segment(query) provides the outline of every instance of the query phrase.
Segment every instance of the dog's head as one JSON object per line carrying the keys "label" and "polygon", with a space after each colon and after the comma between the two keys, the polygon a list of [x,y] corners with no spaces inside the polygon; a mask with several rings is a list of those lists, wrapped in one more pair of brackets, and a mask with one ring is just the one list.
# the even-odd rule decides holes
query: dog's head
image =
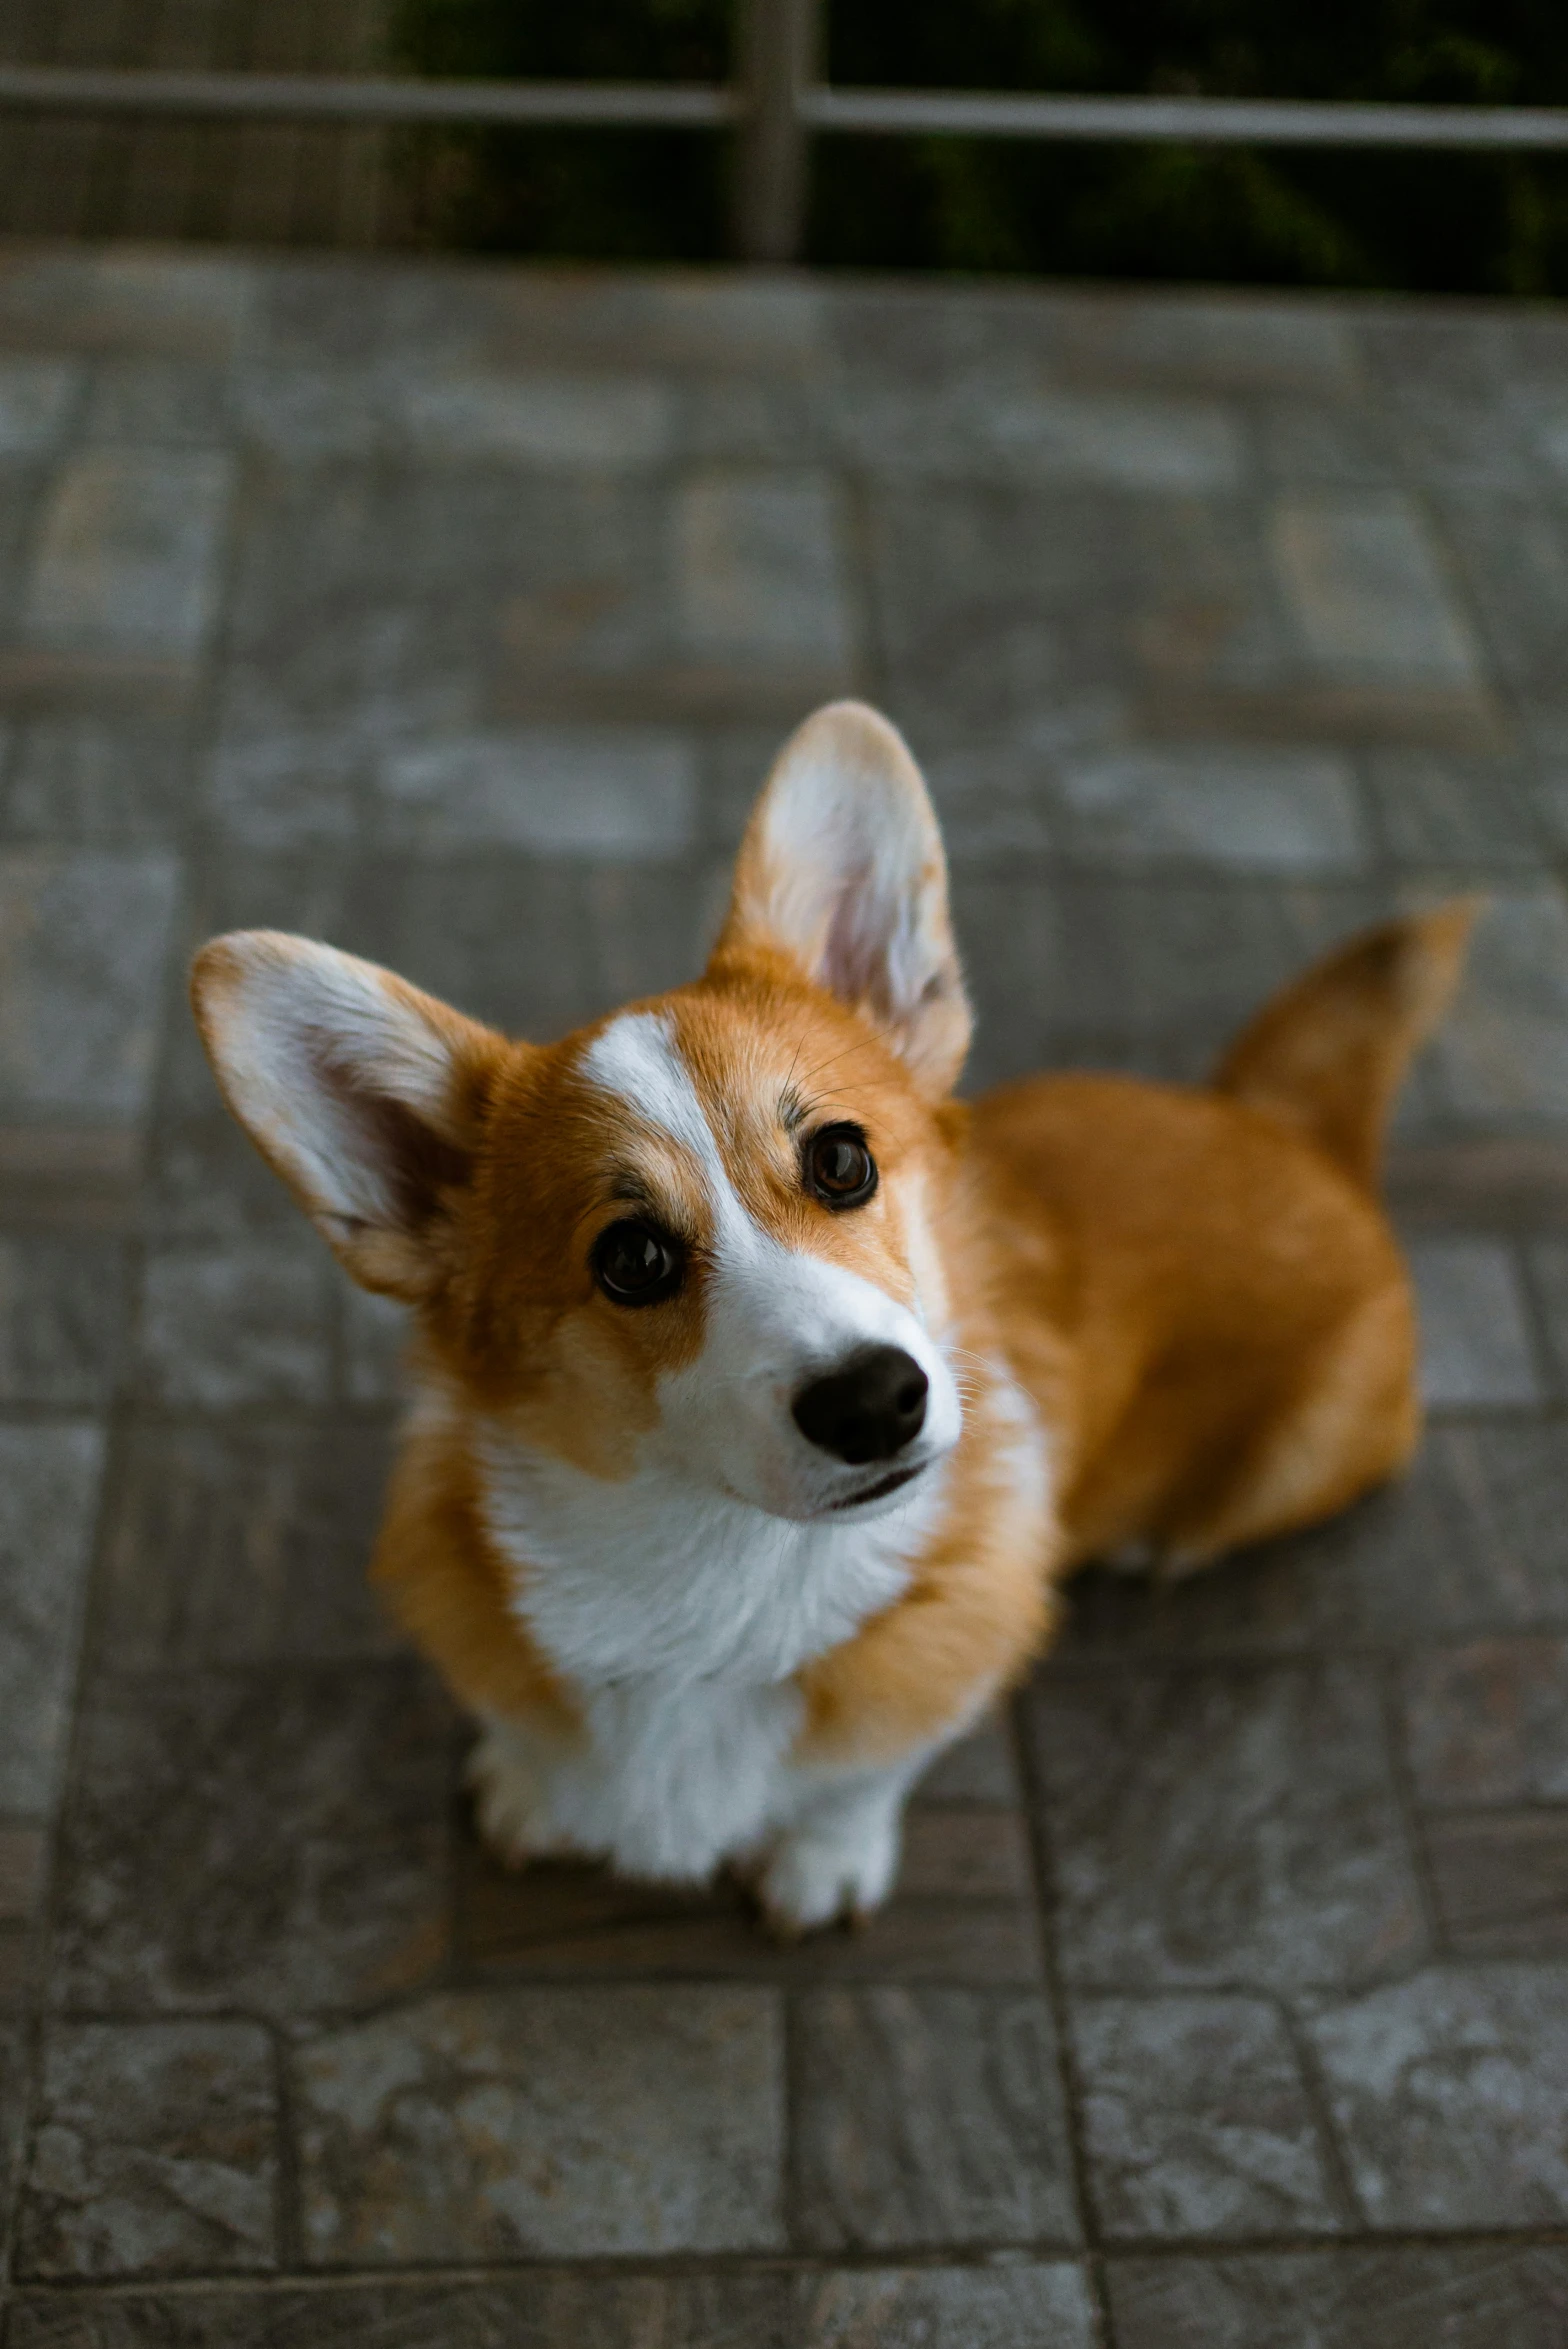
{"label": "dog's head", "polygon": [[952,1448],[960,1428],[959,1392],[942,1343],[951,1313],[938,1234],[954,1177],[958,1113],[947,1104],[971,1024],[950,928],[941,838],[918,771],[897,732],[867,708],[845,703],[818,712],[784,748],[742,844],[727,922],[702,979],[544,1047],[505,1040],[373,966],[310,941],[261,931],[217,938],[196,957],[192,990],[201,1031],[227,1102],[356,1281],[415,1304],[444,1374],[528,1441],[601,1478],[624,1479],[646,1459],[784,1518],[877,1514]]}

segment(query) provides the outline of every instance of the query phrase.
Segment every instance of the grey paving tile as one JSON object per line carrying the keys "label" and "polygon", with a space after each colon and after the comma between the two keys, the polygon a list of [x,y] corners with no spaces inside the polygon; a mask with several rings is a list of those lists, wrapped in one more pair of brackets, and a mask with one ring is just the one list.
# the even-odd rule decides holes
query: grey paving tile
{"label": "grey paving tile", "polygon": [[17,2235],[17,2273],[36,2278],[112,2277],[191,2268],[219,2271],[273,2266],[277,2163],[273,2056],[265,2031],[244,2022],[180,2022],[56,2024],[48,2034]]}
{"label": "grey paving tile", "polygon": [[674,391],[664,380],[618,371],[603,375],[435,373],[405,364],[382,387],[395,423],[420,458],[439,460],[495,458],[530,467],[595,469],[656,464],[671,452],[675,421]]}
{"label": "grey paving tile", "polygon": [[198,2291],[21,2296],[12,2304],[10,2349],[201,2349],[800,2349],[791,2280],[786,2275],[733,2273],[612,2277],[537,2269],[502,2277],[411,2279],[247,2290],[220,2286]]}
{"label": "grey paving tile", "polygon": [[678,492],[673,520],[677,640],[686,659],[723,668],[777,670],[807,690],[829,693],[848,684],[853,667],[855,623],[849,600],[845,518],[834,481],[821,473],[718,469],[692,475]]}
{"label": "grey paving tile", "polygon": [[330,1256],[302,1222],[285,1235],[227,1242],[170,1244],[149,1250],[142,1271],[134,1375],[137,1394],[150,1401],[212,1410],[272,1402],[325,1403],[332,1386],[330,1309],[336,1284]]}
{"label": "grey paving tile", "polygon": [[87,1423],[39,1424],[22,1421],[0,1424],[0,1705],[0,1811],[41,1815],[51,1808],[64,1755],[72,1684],[97,1509],[104,1440],[99,1429]]}
{"label": "grey paving tile", "polygon": [[1277,500],[1269,517],[1269,542],[1276,573],[1307,661],[1344,682],[1474,691],[1480,687],[1482,666],[1478,648],[1444,581],[1440,558],[1417,506],[1398,490],[1341,497],[1295,493]]}
{"label": "grey paving tile", "polygon": [[1054,2034],[1047,2005],[1039,1995],[887,1987],[822,1990],[802,2000],[796,2014],[795,2223],[800,2239],[815,2250],[886,2249],[927,2244],[1076,2242],[1079,2228]]}
{"label": "grey paving tile", "polygon": [[1268,481],[1293,488],[1334,489],[1366,485],[1389,486],[1396,472],[1392,433],[1383,410],[1347,400],[1331,403],[1285,392],[1253,401],[1252,418],[1261,472]]}
{"label": "grey paving tile", "polygon": [[1527,1309],[1514,1252],[1506,1243],[1486,1237],[1413,1237],[1406,1251],[1416,1290],[1421,1333],[1421,1380],[1425,1401],[1434,1408],[1537,1404],[1545,1398],[1529,1329]]}
{"label": "grey paving tile", "polygon": [[694,748],[687,738],[666,729],[572,728],[557,726],[457,737],[394,751],[382,762],[375,781],[381,834],[389,847],[406,849],[501,845],[545,854],[574,853],[616,859],[677,854],[691,843],[695,826],[697,772]]}
{"label": "grey paving tile", "polygon": [[1481,1125],[1561,1125],[1568,1115],[1568,910],[1557,892],[1541,891],[1496,895],[1476,930],[1459,999],[1430,1051],[1435,1074],[1460,1117]]}
{"label": "grey paving tile", "polygon": [[1545,1347],[1552,1383],[1559,1397],[1568,1393],[1568,1239],[1544,1238],[1527,1243],[1524,1253],[1533,1291],[1540,1308]]}
{"label": "grey paving tile", "polygon": [[63,469],[45,515],[23,621],[28,643],[51,651],[97,653],[188,663],[201,653],[215,621],[225,525],[232,489],[230,460],[220,453],[103,449],[80,452]]}
{"label": "grey paving tile", "polygon": [[584,890],[594,978],[593,997],[596,1008],[609,1009],[643,995],[661,992],[694,978],[704,967],[727,910],[731,878],[728,862],[684,860],[678,863],[599,863],[584,873]]}
{"label": "grey paving tile", "polygon": [[140,1423],[128,1429],[106,1512],[97,1614],[97,1655],[107,1666],[126,1671],[292,1660],[300,1663],[385,1655],[397,1645],[395,1633],[367,1582],[367,1565],[381,1511],[390,1447],[385,1429],[316,1415],[308,1422]]}
{"label": "grey paving tile", "polygon": [[104,359],[94,370],[82,424],[82,437],[89,442],[126,442],[143,446],[224,447],[233,434],[228,370],[214,364],[141,356]]}
{"label": "grey paving tile", "polygon": [[22,2031],[0,2020],[0,2227],[9,2236],[18,2161],[26,2122],[26,2052]]}
{"label": "grey paving tile", "polygon": [[98,1680],[83,1703],[76,1782],[63,1831],[51,1990],[63,2004],[124,2011],[319,2010],[386,1996],[420,1983],[441,1960],[446,1934],[448,1808],[454,1760],[450,1709],[421,1671],[399,1664]]}
{"label": "grey paving tile", "polygon": [[1568,1968],[1497,1963],[1463,1970],[1430,1970],[1307,2019],[1355,2191],[1371,2226],[1407,2230],[1561,2224],[1568,2207],[1568,2153],[1561,2119],[1568,2094]]}
{"label": "grey paving tile", "polygon": [[1402,865],[1435,869],[1466,878],[1542,868],[1546,845],[1534,820],[1528,793],[1507,765],[1447,759],[1427,751],[1380,749],[1368,754],[1367,769],[1381,834],[1391,856]]}
{"label": "grey paving tile", "polygon": [[1091,2194],[1103,2232],[1110,2237],[1239,2238],[1333,2229],[1335,2214],[1322,2153],[1294,2050],[1276,2009],[1265,2001],[1231,1995],[1150,2000],[1098,1999],[1075,2002],[1072,2021]]}
{"label": "grey paving tile", "polygon": [[170,856],[13,849],[0,854],[0,932],[7,940],[7,1017],[0,1038],[0,1116],[73,1117],[99,1124],[137,1119],[148,1101],[161,1005],[160,994],[178,887],[178,867]]}
{"label": "grey paving tile", "polygon": [[535,1040],[555,1038],[611,1004],[601,999],[586,908],[587,875],[579,866],[493,852],[482,860],[366,860],[354,869],[346,909],[333,941],[397,972],[468,1013]]}
{"label": "grey paving tile", "polygon": [[925,772],[950,857],[983,856],[1021,852],[1040,854],[1060,845],[1063,828],[1051,781],[1050,757],[1028,744],[1005,742],[975,743],[938,751],[925,761]]}
{"label": "grey paving tile", "polygon": [[1568,2319],[1568,2254],[1559,2248],[1501,2245],[1420,2250],[1357,2249],[1208,2259],[1124,2260],[1111,2263],[1108,2278],[1117,2349],[1304,2349],[1434,2349],[1492,2349],[1505,2339],[1511,2349],[1556,2349]]}
{"label": "grey paving tile", "polygon": [[1568,533],[1556,500],[1534,491],[1526,493],[1493,484],[1445,488],[1434,499],[1493,673],[1524,694],[1551,700],[1560,693],[1560,634],[1568,613]]}
{"label": "grey paving tile", "polygon": [[1238,749],[1217,744],[1176,749],[1121,749],[1064,762],[1059,786],[1071,818],[1073,843],[1089,854],[1155,859],[1179,858],[1256,871],[1296,875],[1353,873],[1365,867],[1370,854],[1353,775],[1346,760],[1322,753]]}
{"label": "grey paving tile", "polygon": [[409,1313],[396,1301],[358,1289],[344,1281],[341,1292],[344,1396],[350,1401],[369,1404],[400,1401],[406,1390],[402,1361],[409,1334]]}
{"label": "grey paving tile", "polygon": [[1305,1664],[1046,1678],[1031,1691],[1026,1717],[1042,1774],[1052,1838],[1062,1960],[1068,1979],[1081,1988],[1158,1988],[1353,1982],[1420,1955],[1424,1931],[1382,1741],[1376,1683],[1356,1665]]}
{"label": "grey paving tile", "polygon": [[0,274],[0,337],[13,346],[41,340],[56,350],[127,351],[201,357],[229,356],[245,325],[253,297],[253,272],[242,260],[110,244],[86,251],[24,242],[8,246]]}
{"label": "grey paving tile", "polygon": [[51,451],[58,443],[80,397],[83,381],[81,366],[70,360],[18,354],[0,358],[0,458],[32,457]]}
{"label": "grey paving tile", "polygon": [[1568,1809],[1529,1809],[1440,1814],[1426,1822],[1425,1837],[1439,1915],[1447,1947],[1464,1956],[1568,1957]]}
{"label": "grey paving tile", "polygon": [[89,1410],[104,1407],[118,1383],[128,1314],[123,1246],[115,1240],[77,1233],[67,1239],[33,1232],[23,1239],[0,1239],[0,1403],[26,1402]]}
{"label": "grey paving tile", "polygon": [[361,2265],[570,2254],[764,2249],[782,2244],[783,2025],[774,1993],[755,1988],[663,1986],[452,1993],[317,2037],[295,2049],[293,2068],[305,2242],[312,2263]]}
{"label": "grey paving tile", "polygon": [[183,727],[154,721],[67,715],[35,718],[22,729],[1,805],[6,836],[54,844],[175,844],[187,820],[191,800],[189,751]]}
{"label": "grey paving tile", "polygon": [[1077,296],[1064,308],[1065,361],[1076,371],[1124,371],[1139,378],[1193,381],[1236,389],[1280,389],[1323,397],[1353,393],[1360,385],[1362,367],[1350,318],[1325,303],[1276,300],[1261,292],[1218,298],[1186,289],[1155,293],[1129,288],[1106,294]]}
{"label": "grey paving tile", "polygon": [[1419,1796],[1428,1804],[1502,1804],[1532,1801],[1568,1801],[1568,1639],[1539,1636],[1484,1640],[1419,1653],[1403,1667],[1401,1688],[1407,1752]]}
{"label": "grey paving tile", "polygon": [[[42,1827],[0,1820],[0,2016],[28,2008],[35,1970],[35,1924],[46,1881],[47,1837]],[[5,2224],[4,2213],[9,2192],[6,2054],[0,2050],[0,2228]],[[1,2026],[0,2041],[10,2044]]]}
{"label": "grey paving tile", "polygon": [[1090,2291],[1081,2269],[1064,2261],[995,2269],[971,2268],[870,2269],[802,2279],[803,2328],[800,2349],[937,2349],[948,2342],[969,2349],[1095,2349],[1098,2335]]}
{"label": "grey paving tile", "polygon": [[944,1750],[927,1768],[916,1785],[915,1800],[922,1803],[989,1805],[1010,1808],[1018,1802],[1017,1771],[1005,1722],[998,1713],[984,1719],[964,1737]]}
{"label": "grey paving tile", "polygon": [[1233,491],[1240,486],[1245,459],[1237,421],[1219,403],[1117,391],[1080,392],[981,376],[939,389],[883,386],[873,389],[862,380],[846,388],[835,417],[841,446],[856,462],[871,469],[996,478],[999,473],[1030,481],[1084,484],[1125,492],[1188,495]]}

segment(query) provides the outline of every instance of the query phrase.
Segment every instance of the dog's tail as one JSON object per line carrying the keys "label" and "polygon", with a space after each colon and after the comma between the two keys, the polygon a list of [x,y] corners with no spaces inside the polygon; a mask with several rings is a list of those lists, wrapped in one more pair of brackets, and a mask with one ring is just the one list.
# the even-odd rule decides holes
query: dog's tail
{"label": "dog's tail", "polygon": [[1369,1186],[1377,1180],[1388,1113],[1414,1051],[1439,1023],[1457,985],[1469,934],[1483,900],[1464,897],[1424,914],[1398,919],[1364,932],[1314,965],[1264,1007],[1227,1051],[1211,1081],[1218,1091],[1269,1112],[1310,1136],[1349,1173]]}

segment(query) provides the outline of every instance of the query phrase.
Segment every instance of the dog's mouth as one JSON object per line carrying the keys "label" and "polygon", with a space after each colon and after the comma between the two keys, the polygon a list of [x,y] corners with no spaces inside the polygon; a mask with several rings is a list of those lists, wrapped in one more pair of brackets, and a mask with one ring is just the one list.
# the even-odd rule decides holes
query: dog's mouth
{"label": "dog's mouth", "polygon": [[924,1462],[896,1470],[871,1485],[830,1504],[831,1511],[841,1511],[883,1499],[910,1482],[922,1472]]}

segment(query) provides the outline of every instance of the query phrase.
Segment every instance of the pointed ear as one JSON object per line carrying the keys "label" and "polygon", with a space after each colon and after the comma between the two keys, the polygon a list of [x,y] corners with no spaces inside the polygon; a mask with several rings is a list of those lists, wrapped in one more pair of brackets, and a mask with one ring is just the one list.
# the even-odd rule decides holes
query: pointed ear
{"label": "pointed ear", "polygon": [[761,949],[783,952],[811,979],[878,1025],[928,1090],[944,1094],[958,1077],[973,1025],[950,925],[945,858],[937,822],[918,768],[897,729],[863,703],[841,702],[823,708],[803,724],[780,753],[753,815],[738,860],[729,914],[715,958]]}
{"label": "pointed ear", "polygon": [[488,1091],[506,1045],[503,1039],[371,964],[300,937],[259,931],[230,933],[205,945],[192,966],[192,997],[197,1022],[226,1103],[357,1282],[410,1301],[430,1293],[441,1277],[441,1234],[452,1204],[469,1181]]}

